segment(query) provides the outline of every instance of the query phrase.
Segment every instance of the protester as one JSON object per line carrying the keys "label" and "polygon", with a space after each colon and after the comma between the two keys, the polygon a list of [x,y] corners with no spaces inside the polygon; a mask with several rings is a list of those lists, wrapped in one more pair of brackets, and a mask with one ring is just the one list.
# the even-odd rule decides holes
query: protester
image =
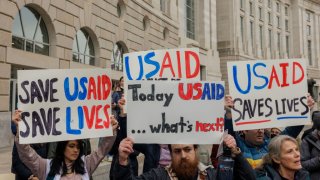
{"label": "protester", "polygon": [[[130,138],[125,138],[121,143],[119,147],[119,155],[117,158],[116,165],[113,173],[116,179],[126,180],[127,179],[157,179],[161,180],[178,179],[208,179],[212,180],[217,179],[225,179],[211,166],[206,166],[201,163],[198,158],[197,154],[198,146],[191,144],[175,144],[169,145],[169,149],[171,154],[172,162],[169,166],[165,167],[159,167],[152,170],[139,176],[140,177],[135,177],[130,169],[130,161],[128,157],[133,151],[133,140]],[[235,162],[234,170],[234,179],[241,179],[246,180],[255,179],[254,172],[248,163],[243,157],[236,145],[235,139],[232,136],[228,135],[224,139],[224,144],[231,149]]]}
{"label": "protester", "polygon": [[[89,180],[89,177],[95,170],[104,157],[105,154],[110,150],[113,143],[115,139],[115,135],[110,137],[105,137],[101,145],[98,150],[94,151],[89,155],[85,156],[83,154],[83,148],[81,140],[76,140],[62,141],[58,143],[54,159],[45,159],[40,157],[29,145],[25,144],[19,144],[19,138],[18,134],[15,138],[15,144],[16,144],[19,156],[24,164],[28,166],[33,174],[41,180],[58,179]],[[16,125],[18,130],[18,123],[21,119],[21,111],[16,110],[13,116],[12,120]],[[112,115],[110,118],[114,134],[115,134],[118,124],[114,117]]]}
{"label": "protester", "polygon": [[[130,157],[131,163],[131,170],[133,171],[134,175],[138,175],[138,169],[139,167],[137,157],[140,153],[144,154],[144,159],[143,172],[147,172],[154,168],[158,167],[159,163],[160,155],[160,146],[157,144],[135,144],[134,147],[134,153],[130,154],[129,159]],[[127,137],[127,115],[125,111],[124,113],[124,108],[126,101],[123,95],[122,96],[118,101],[117,107],[119,107],[119,121],[120,129],[118,129],[117,137],[115,142],[112,148],[112,152],[114,152],[113,156],[117,156],[118,152],[117,150],[119,147],[120,143],[123,139]],[[111,173],[113,171],[115,163],[115,159],[113,158],[111,164],[110,171]],[[111,180],[116,180],[112,175],[110,172],[109,178]]]}
{"label": "protester", "polygon": [[279,135],[280,135],[281,131],[282,132],[280,128],[274,127],[272,129],[271,127],[270,133],[270,137],[273,138]]}
{"label": "protester", "polygon": [[262,164],[256,168],[256,172],[257,180],[309,180],[309,173],[305,170],[303,170],[300,161],[300,156],[299,147],[297,141],[293,138],[289,136],[285,135],[280,135],[273,138],[270,142],[268,146],[268,153],[263,157]]}
{"label": "protester", "polygon": [[303,168],[304,168],[309,171],[312,180],[319,180],[320,178],[320,111],[314,111],[312,115],[312,120],[314,129],[311,133],[307,135],[302,139],[301,148],[301,160]]}
{"label": "protester", "polygon": [[[247,130],[243,131],[244,137],[241,137],[238,133],[233,130],[232,119],[230,107],[234,106],[233,105],[233,101],[231,96],[226,96],[225,99],[225,103],[227,107],[227,112],[225,118],[225,129],[228,129],[228,132],[235,137],[236,140],[239,147],[243,153],[245,158],[246,158],[252,167],[255,168],[261,163],[263,155],[267,154],[268,153],[268,149],[267,147],[269,143],[270,139],[270,138],[266,137],[264,133],[264,129]],[[304,127],[303,125],[299,126],[293,126],[285,128],[280,134],[283,135],[288,135],[294,138],[296,138]],[[307,104],[310,109],[314,106],[314,101],[312,97],[308,94],[307,97]]]}
{"label": "protester", "polygon": [[[18,154],[18,152],[15,144],[13,145],[12,154],[12,163],[11,170],[15,175],[15,180],[39,180],[37,179],[39,178],[32,174],[31,170],[22,162]],[[36,152],[38,154],[43,158],[46,158],[47,156],[48,143],[40,143],[38,144],[34,144],[30,145]],[[16,127],[14,123],[12,121],[11,126],[11,130],[14,136],[16,135]]]}

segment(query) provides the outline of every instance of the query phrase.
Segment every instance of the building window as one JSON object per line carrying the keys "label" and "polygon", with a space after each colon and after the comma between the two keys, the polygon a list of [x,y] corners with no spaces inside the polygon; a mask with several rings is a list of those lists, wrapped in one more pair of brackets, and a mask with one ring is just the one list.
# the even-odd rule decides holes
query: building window
{"label": "building window", "polygon": [[75,38],[73,42],[73,61],[85,64],[91,65],[95,65],[95,59],[94,46],[92,40],[89,35],[86,31],[80,29],[77,33]]}
{"label": "building window", "polygon": [[272,30],[271,29],[267,30],[269,31],[269,46],[270,54],[270,58],[272,58]]}
{"label": "building window", "polygon": [[260,42],[260,46],[261,54],[263,54],[263,26],[259,26]]}
{"label": "building window", "polygon": [[290,57],[289,46],[289,36],[286,36],[286,47],[287,57],[289,58]]}
{"label": "building window", "polygon": [[200,79],[201,81],[205,81],[206,79],[206,66],[200,65]]}
{"label": "building window", "polygon": [[117,14],[119,18],[122,18],[124,15],[126,11],[125,5],[123,1],[121,0],[119,0],[117,4]]}
{"label": "building window", "polygon": [[195,15],[194,8],[195,10],[194,5],[194,0],[186,0],[186,31],[187,29],[186,34],[186,36],[191,39],[195,39]]}
{"label": "building window", "polygon": [[307,21],[309,21],[310,23],[311,19],[311,13],[307,11],[306,14]]}
{"label": "building window", "polygon": [[280,28],[280,18],[281,17],[277,16],[277,27]]}
{"label": "building window", "polygon": [[253,49],[254,43],[254,25],[252,21],[250,21],[250,28],[251,42],[251,46]]}
{"label": "building window", "polygon": [[168,0],[160,0],[160,9],[163,13],[168,14],[169,14],[169,11],[170,7],[169,9],[170,1]]}
{"label": "building window", "polygon": [[277,44],[278,48],[277,46],[278,50],[278,54],[280,58],[281,52],[281,43],[280,45],[281,42],[280,33],[277,33]]}
{"label": "building window", "polygon": [[285,21],[285,30],[288,31],[289,31],[289,20],[287,18]]}
{"label": "building window", "polygon": [[123,54],[128,52],[126,46],[121,44],[122,43],[119,42],[115,43],[115,44],[113,48],[111,60],[111,69],[114,70],[119,71],[123,71]]}
{"label": "building window", "polygon": [[262,11],[262,7],[259,7],[259,19],[262,20],[263,16]]}
{"label": "building window", "polygon": [[143,30],[145,31],[149,29],[150,25],[150,18],[149,20],[148,16],[144,16],[143,21]]}
{"label": "building window", "polygon": [[271,16],[271,12],[268,12],[268,24],[272,25]]}
{"label": "building window", "polygon": [[288,8],[290,7],[286,6],[285,7],[285,15],[288,16],[289,15]]}
{"label": "building window", "polygon": [[311,36],[311,26],[309,25],[307,25],[307,35],[310,36]]}
{"label": "building window", "polygon": [[276,9],[279,14],[280,12],[280,3],[278,1],[276,4]]}
{"label": "building window", "polygon": [[309,65],[312,66],[313,65],[312,58],[312,48],[311,44],[312,46],[311,40],[306,41],[309,43],[307,44],[308,50],[308,55]]}
{"label": "building window", "polygon": [[240,0],[240,9],[244,9],[244,0]]}
{"label": "building window", "polygon": [[272,4],[271,0],[268,0],[268,7],[271,8]]}
{"label": "building window", "polygon": [[168,39],[169,35],[169,30],[166,26],[163,31],[163,39],[166,40]]}
{"label": "building window", "polygon": [[241,35],[241,40],[243,45],[244,41],[244,17],[240,16],[240,26],[241,30],[240,28]]}
{"label": "building window", "polygon": [[45,55],[49,55],[49,38],[47,29],[45,24],[41,16],[36,11],[31,8],[27,7],[22,7],[16,16],[13,22],[12,39],[12,47],[15,48],[35,53]]}
{"label": "building window", "polygon": [[251,2],[249,3],[250,15],[253,16],[254,15],[253,8],[253,3]]}

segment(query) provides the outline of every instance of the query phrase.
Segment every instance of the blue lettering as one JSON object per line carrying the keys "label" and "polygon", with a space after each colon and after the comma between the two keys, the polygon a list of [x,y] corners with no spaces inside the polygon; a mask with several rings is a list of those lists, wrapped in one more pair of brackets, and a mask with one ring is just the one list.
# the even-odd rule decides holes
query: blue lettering
{"label": "blue lettering", "polygon": [[87,89],[85,84],[89,82],[88,81],[86,77],[82,77],[80,80],[80,85],[83,91],[79,91],[79,98],[78,96],[79,100],[84,100],[86,97],[87,93]]}
{"label": "blue lettering", "polygon": [[225,94],[225,90],[223,85],[221,84],[216,84],[216,92],[217,90],[216,96],[216,100],[220,100],[220,99],[224,98]]}
{"label": "blue lettering", "polygon": [[68,134],[74,134],[78,135],[82,133],[81,132],[80,130],[75,130],[71,128],[71,108],[69,107],[67,107],[66,112],[66,130]]}
{"label": "blue lettering", "polygon": [[67,100],[72,101],[73,101],[77,98],[78,94],[78,80],[75,76],[74,81],[74,91],[72,95],[70,93],[69,78],[66,78],[64,81],[64,89],[65,95],[67,99]]}
{"label": "blue lettering", "polygon": [[251,77],[250,64],[247,64],[247,73],[248,79],[247,88],[246,90],[242,90],[239,85],[237,75],[237,67],[235,66],[233,66],[233,80],[237,89],[240,93],[245,94],[249,93],[251,86]]}
{"label": "blue lettering", "polygon": [[[133,80],[133,79],[130,73],[129,61],[129,57],[127,55],[125,58],[125,66],[126,72],[128,79],[129,80]],[[138,56],[139,62],[140,72],[139,77],[135,80],[141,80],[143,76],[144,72],[142,60],[142,57],[140,56]]]}
{"label": "blue lettering", "polygon": [[260,86],[254,86],[254,89],[258,90],[261,89],[265,88],[268,84],[268,79],[267,77],[262,75],[258,75],[256,72],[256,68],[257,66],[261,66],[265,67],[267,66],[263,63],[256,63],[255,65],[254,63],[253,70],[253,74],[257,77],[261,78],[265,80],[265,84],[264,84]]}
{"label": "blue lettering", "polygon": [[207,99],[210,100],[211,100],[210,92],[210,88],[209,83],[204,83],[204,85],[202,95],[201,100],[204,100],[206,97],[207,95]]}
{"label": "blue lettering", "polygon": [[157,62],[152,60],[151,58],[155,56],[155,52],[152,52],[148,53],[145,57],[145,62],[148,64],[154,65],[155,67],[155,69],[147,74],[146,75],[146,79],[150,78],[156,74],[159,70],[160,68],[160,64]]}

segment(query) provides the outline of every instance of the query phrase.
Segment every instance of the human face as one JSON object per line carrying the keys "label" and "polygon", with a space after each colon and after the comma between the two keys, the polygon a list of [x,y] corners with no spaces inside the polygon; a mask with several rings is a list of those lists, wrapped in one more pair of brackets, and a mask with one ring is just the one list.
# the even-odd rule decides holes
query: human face
{"label": "human face", "polygon": [[278,136],[281,132],[280,130],[276,128],[272,128],[270,134],[271,134],[271,138],[272,137]]}
{"label": "human face", "polygon": [[123,88],[124,86],[124,78],[122,78],[119,83],[120,87]]}
{"label": "human face", "polygon": [[280,168],[281,169],[283,170],[296,171],[302,168],[300,161],[300,152],[298,147],[294,142],[290,141],[286,140],[288,141],[283,142],[281,146],[281,150],[279,162]]}
{"label": "human face", "polygon": [[172,153],[171,151],[172,161],[172,168],[173,170],[176,174],[179,179],[193,179],[193,178],[197,173],[198,159],[196,155],[196,149],[194,149],[194,145],[193,144],[185,145],[175,144],[177,145],[171,145]]}
{"label": "human face", "polygon": [[254,145],[259,145],[263,144],[264,140],[264,129],[258,129],[254,130],[245,130],[244,133],[245,137],[245,141],[246,141],[251,144]]}
{"label": "human face", "polygon": [[75,161],[78,157],[80,152],[80,146],[76,140],[71,140],[70,142],[69,140],[65,148],[64,155],[65,159],[67,162],[71,162]]}

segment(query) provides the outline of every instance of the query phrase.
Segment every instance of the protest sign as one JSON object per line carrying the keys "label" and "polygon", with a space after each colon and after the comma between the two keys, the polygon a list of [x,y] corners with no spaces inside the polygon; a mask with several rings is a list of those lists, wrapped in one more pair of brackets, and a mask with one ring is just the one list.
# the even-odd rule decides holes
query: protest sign
{"label": "protest sign", "polygon": [[22,120],[19,124],[19,139],[20,143],[35,143],[67,140],[108,136],[112,136],[112,128],[109,116],[111,112],[111,88],[112,90],[111,80],[107,74],[105,69],[47,69],[45,70],[22,70],[18,71],[18,107],[22,111]]}
{"label": "protest sign", "polygon": [[199,80],[200,76],[200,68],[199,49],[195,48],[181,48],[179,49],[170,49],[158,50],[144,51],[128,53],[123,55],[124,67],[124,76],[125,80],[141,80],[146,79],[161,80],[165,80],[192,79]]}
{"label": "protest sign", "polygon": [[246,61],[228,62],[228,72],[229,88],[230,94],[233,98],[234,102],[234,108],[232,111],[233,124],[234,130],[244,130],[264,128],[279,127],[303,125],[309,122],[309,109],[307,105],[307,78],[305,60],[301,59],[286,59],[282,60],[274,60],[264,61],[260,60],[256,61]]}
{"label": "protest sign", "polygon": [[190,82],[176,81],[136,81],[132,80],[127,82],[128,90],[127,95],[127,119],[128,129],[127,127],[128,136],[132,137],[136,143],[148,143],[171,144],[206,144],[219,143],[220,138],[223,133],[224,127],[224,82],[206,82],[194,81]]}

